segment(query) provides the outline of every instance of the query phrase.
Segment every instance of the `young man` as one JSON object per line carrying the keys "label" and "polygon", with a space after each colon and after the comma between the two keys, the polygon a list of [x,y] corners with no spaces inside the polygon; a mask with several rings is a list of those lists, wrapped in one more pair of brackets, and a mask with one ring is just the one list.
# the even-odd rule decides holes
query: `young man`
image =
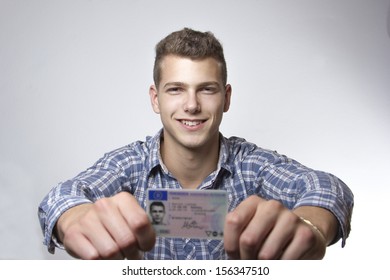
{"label": "young man", "polygon": [[[227,72],[222,46],[213,34],[184,29],[166,36],[156,47],[156,56],[154,70],[154,84],[150,88],[150,99],[153,110],[160,116],[164,128],[153,137],[149,137],[143,142],[139,141],[107,154],[92,167],[70,180],[56,186],[44,199],[39,208],[39,217],[49,251],[53,253],[55,247],[65,248],[72,256],[84,259],[229,259],[322,259],[327,247],[342,238],[342,247],[349,233],[353,204],[353,194],[343,182],[331,174],[310,169],[287,157],[258,147],[238,137],[224,138],[219,130],[223,114],[229,110],[232,88],[227,82]],[[206,190],[219,189],[228,192],[229,213],[226,217],[223,241],[157,237],[146,212],[146,192],[147,188],[194,189]]]}
{"label": "young man", "polygon": [[165,210],[165,206],[162,202],[158,201],[155,201],[150,204],[150,215],[152,220],[152,224],[157,225],[163,225],[164,223]]}

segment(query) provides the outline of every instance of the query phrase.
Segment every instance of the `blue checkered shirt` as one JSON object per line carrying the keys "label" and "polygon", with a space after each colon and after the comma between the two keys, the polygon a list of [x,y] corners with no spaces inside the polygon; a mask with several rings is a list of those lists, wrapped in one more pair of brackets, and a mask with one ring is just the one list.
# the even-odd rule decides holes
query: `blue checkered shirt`
{"label": "blue checkered shirt", "polygon": [[[292,209],[302,206],[318,206],[329,210],[335,215],[339,222],[339,231],[334,243],[341,238],[343,247],[350,230],[350,223],[353,205],[353,195],[349,188],[338,178],[328,173],[307,168],[298,162],[276,152],[263,149],[241,138],[234,137],[226,138],[221,135],[221,141],[218,165],[216,170],[207,177],[198,188],[203,190],[212,189],[222,189],[228,192],[229,211],[233,210],[245,199],[251,195],[257,195],[266,199],[280,200],[287,208]],[[44,234],[44,243],[48,248],[49,252],[54,253],[55,247],[64,249],[52,233],[57,220],[62,213],[72,207],[80,204],[93,202],[101,198],[111,196],[119,192],[126,191],[134,195],[142,207],[146,208],[146,189],[151,188],[157,189],[161,188],[180,189],[180,184],[163,164],[160,155],[160,139],[162,135],[162,130],[153,137],[147,137],[145,141],[138,141],[106,154],[94,165],[74,178],[59,184],[52,189],[43,200],[39,206],[39,217],[42,230]],[[228,257],[224,249],[223,241],[157,237],[156,244],[152,250],[144,253],[144,259],[227,259]]]}

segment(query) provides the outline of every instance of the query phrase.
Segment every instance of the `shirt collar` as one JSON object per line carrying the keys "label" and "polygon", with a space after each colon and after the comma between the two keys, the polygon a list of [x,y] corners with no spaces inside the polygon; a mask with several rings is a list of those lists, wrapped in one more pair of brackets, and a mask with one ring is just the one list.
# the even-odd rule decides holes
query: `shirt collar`
{"label": "shirt collar", "polygon": [[230,151],[229,153],[231,146],[230,148],[229,140],[226,138],[221,134],[220,135],[220,148],[218,165],[218,169],[222,168],[223,169],[224,169],[230,173],[232,173],[232,169],[229,163],[230,161]]}
{"label": "shirt collar", "polygon": [[150,148],[149,146],[150,152],[150,156],[148,162],[147,170],[148,174],[152,171],[155,167],[160,166],[164,168],[163,165],[160,153],[160,145],[161,137],[163,137],[163,129],[160,129],[156,135],[150,138]]}

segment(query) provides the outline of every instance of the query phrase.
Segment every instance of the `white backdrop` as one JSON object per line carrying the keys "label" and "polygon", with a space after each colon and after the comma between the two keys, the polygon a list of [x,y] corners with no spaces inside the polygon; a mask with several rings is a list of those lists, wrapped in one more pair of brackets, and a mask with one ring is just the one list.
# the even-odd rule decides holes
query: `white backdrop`
{"label": "white backdrop", "polygon": [[389,0],[336,0],[322,1],[306,0],[234,1],[230,0],[172,1],[85,1],[0,0],[0,259],[68,259],[67,253],[59,251],[54,255],[47,253],[43,245],[37,214],[38,204],[51,187],[87,168],[107,151],[153,134],[161,127],[159,117],[153,113],[149,103],[148,88],[151,83],[155,43],[169,33],[185,27],[214,32],[224,46],[233,93],[231,110],[225,116],[221,131],[227,136],[236,135],[294,158],[311,167],[331,172],[343,179],[354,192],[356,201],[351,234],[344,250],[339,243],[330,248],[326,257],[343,261],[375,256],[386,249],[384,225],[387,217],[386,197],[389,193],[390,149],[390,75]]}

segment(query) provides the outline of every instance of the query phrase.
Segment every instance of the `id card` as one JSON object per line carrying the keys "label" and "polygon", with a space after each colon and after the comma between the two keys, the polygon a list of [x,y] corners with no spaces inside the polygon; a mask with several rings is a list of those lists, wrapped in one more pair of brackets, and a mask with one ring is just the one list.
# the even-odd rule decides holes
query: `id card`
{"label": "id card", "polygon": [[225,218],[227,211],[227,192],[222,190],[193,190],[171,189],[148,189],[147,198],[147,212],[149,217],[158,236],[169,237],[208,239],[223,239]]}

